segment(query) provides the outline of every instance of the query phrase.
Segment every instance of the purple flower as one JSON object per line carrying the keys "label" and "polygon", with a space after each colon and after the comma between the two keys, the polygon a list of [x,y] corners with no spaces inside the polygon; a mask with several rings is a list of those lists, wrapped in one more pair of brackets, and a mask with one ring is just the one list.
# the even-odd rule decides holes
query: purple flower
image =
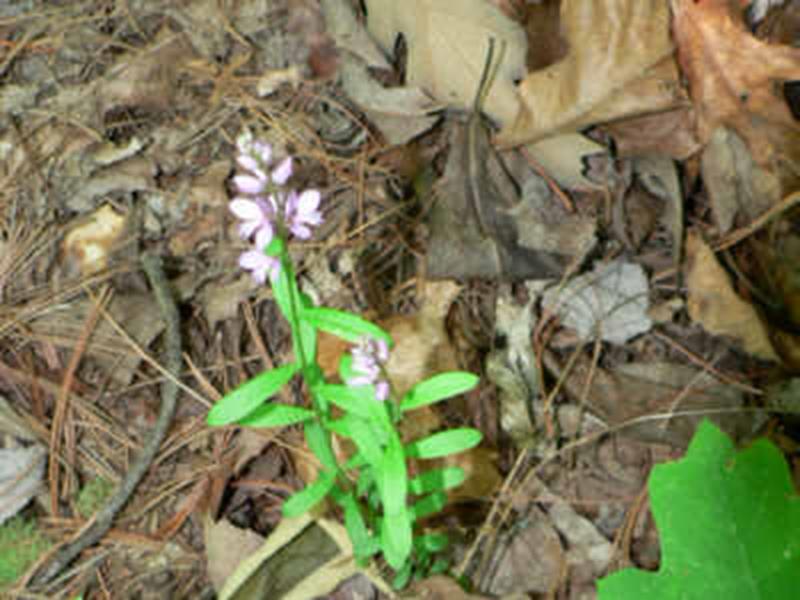
{"label": "purple flower", "polygon": [[[232,179],[240,195],[230,202],[229,210],[240,220],[238,231],[242,238],[254,240],[255,248],[240,255],[239,266],[249,270],[257,282],[264,283],[268,278],[274,280],[280,272],[280,259],[265,255],[264,251],[270,244],[275,234],[285,235],[287,231],[300,239],[311,238],[311,227],[319,225],[323,217],[318,209],[321,197],[317,190],[307,190],[300,193],[281,190],[293,174],[293,159],[289,156],[273,166],[273,149],[268,143],[253,140],[250,132],[246,130],[237,139],[238,154],[236,161],[240,170]],[[381,393],[388,394],[388,389]]]}
{"label": "purple flower", "polygon": [[255,234],[257,248],[264,249],[270,242],[274,233],[273,221],[276,215],[277,209],[274,197],[270,196],[268,201],[258,197],[251,199],[239,197],[233,199],[230,203],[229,208],[234,215],[243,221],[239,225],[239,234],[247,240]]}
{"label": "purple flower", "polygon": [[309,239],[311,236],[311,230],[309,226],[316,226],[322,223],[322,215],[318,209],[321,198],[320,192],[316,190],[307,190],[298,195],[295,191],[290,192],[286,204],[286,222],[291,232],[299,239]]}
{"label": "purple flower", "polygon": [[293,172],[292,156],[289,156],[282,161],[271,173],[272,180],[276,185],[281,186],[285,184],[291,176]]}
{"label": "purple flower", "polygon": [[240,153],[236,160],[238,164],[246,172],[235,176],[233,180],[240,193],[255,195],[263,194],[271,183],[280,186],[284,185],[293,173],[292,157],[287,157],[273,169],[269,175],[266,172],[269,167],[272,156],[272,150],[270,146],[262,142],[255,142],[250,150],[243,150],[240,144]]}
{"label": "purple flower", "polygon": [[277,258],[266,255],[263,251],[257,250],[250,250],[243,253],[239,259],[239,265],[246,270],[250,271],[255,281],[263,285],[266,281],[267,277],[272,281],[276,279],[280,272],[280,262]]}
{"label": "purple flower", "polygon": [[383,340],[365,337],[360,340],[357,346],[351,350],[352,360],[351,368],[357,374],[347,380],[347,384],[352,386],[375,385],[375,396],[378,401],[384,401],[389,397],[390,387],[386,380],[380,379],[382,372],[381,365],[387,362],[389,357],[389,351],[387,343]]}

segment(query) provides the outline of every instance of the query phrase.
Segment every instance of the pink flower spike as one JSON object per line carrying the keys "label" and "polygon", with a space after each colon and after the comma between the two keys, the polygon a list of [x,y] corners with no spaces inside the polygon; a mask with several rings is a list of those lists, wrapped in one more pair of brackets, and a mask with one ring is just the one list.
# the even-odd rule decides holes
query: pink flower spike
{"label": "pink flower spike", "polygon": [[269,256],[258,250],[250,250],[242,254],[239,259],[239,265],[246,270],[250,271],[255,281],[261,284],[265,283],[268,276],[272,280],[276,279],[280,271],[280,263],[278,259]]}
{"label": "pink flower spike", "polygon": [[[275,201],[271,197],[268,202],[260,198],[251,199],[243,198],[235,198],[229,203],[229,208],[234,215],[243,221],[239,226],[239,232],[242,238],[248,239],[255,233],[259,233],[263,230],[268,231],[270,241],[273,233],[272,220],[275,214]],[[261,234],[262,241],[265,234]]]}
{"label": "pink flower spike", "polygon": [[293,172],[292,157],[288,156],[272,171],[271,175],[272,181],[278,185],[284,185],[291,176]]}
{"label": "pink flower spike", "polygon": [[309,226],[315,226],[321,224],[322,220],[322,216],[321,212],[317,210],[321,197],[319,191],[315,190],[306,190],[299,195],[292,190],[289,195],[286,206],[286,218],[289,228],[295,236],[301,239],[307,239],[311,237],[311,230]]}
{"label": "pink flower spike", "polygon": [[375,385],[375,396],[378,401],[383,402],[389,397],[390,387],[387,381],[378,381]]}
{"label": "pink flower spike", "polygon": [[261,163],[265,165],[269,163],[272,157],[272,149],[270,145],[264,142],[257,141],[254,142],[252,147],[254,152],[258,157]]}
{"label": "pink flower spike", "polygon": [[385,340],[379,338],[376,342],[376,356],[379,362],[384,363],[388,361],[389,357],[389,350],[388,345]]}
{"label": "pink flower spike", "polygon": [[250,155],[246,154],[242,154],[237,157],[237,162],[242,169],[252,172],[259,180],[266,180],[266,175],[260,166],[257,160]]}
{"label": "pink flower spike", "polygon": [[265,175],[263,180],[257,173],[253,175],[238,175],[233,178],[233,180],[238,190],[242,193],[255,195],[260,194],[264,191],[268,182]]}
{"label": "pink flower spike", "polygon": [[274,235],[273,225],[270,222],[266,223],[256,231],[255,239],[254,240],[256,248],[263,251],[268,247]]}

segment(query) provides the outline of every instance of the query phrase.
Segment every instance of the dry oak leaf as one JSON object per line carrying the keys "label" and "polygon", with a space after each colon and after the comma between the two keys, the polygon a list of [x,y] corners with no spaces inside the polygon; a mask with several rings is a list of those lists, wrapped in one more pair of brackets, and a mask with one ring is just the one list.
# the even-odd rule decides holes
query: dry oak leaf
{"label": "dry oak leaf", "polygon": [[561,6],[561,20],[570,48],[565,58],[545,68],[529,73],[517,88],[522,106],[512,125],[504,127],[496,139],[500,145],[506,147],[535,141],[554,134],[578,131],[589,125],[672,109],[687,103],[678,83],[678,71],[673,59],[673,46],[669,34],[669,10],[664,0],[564,0]]}
{"label": "dry oak leaf", "polygon": [[728,336],[739,341],[745,351],[752,355],[763,359],[776,361],[780,360],[773,347],[766,328],[755,308],[749,303],[741,299],[734,290],[727,274],[716,258],[712,249],[695,234],[687,235],[686,252],[689,263],[689,271],[687,276],[688,298],[687,307],[691,319],[702,326],[706,331],[714,335]]}
{"label": "dry oak leaf", "polygon": [[703,143],[707,142],[717,127],[726,125],[736,130],[746,141],[755,159],[763,166],[771,163],[778,140],[793,129],[795,139],[800,130],[800,123],[796,122],[784,100],[775,94],[773,82],[800,79],[800,49],[763,42],[749,33],[739,13],[739,2],[731,0],[670,0],[674,14],[673,31],[680,65],[689,83],[689,91],[696,110],[696,124],[698,135]]}

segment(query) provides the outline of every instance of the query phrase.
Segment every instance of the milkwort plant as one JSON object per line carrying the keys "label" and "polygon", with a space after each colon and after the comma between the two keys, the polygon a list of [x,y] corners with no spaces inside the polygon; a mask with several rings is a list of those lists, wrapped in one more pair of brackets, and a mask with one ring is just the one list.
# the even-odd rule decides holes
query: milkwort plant
{"label": "milkwort plant", "polygon": [[[431,459],[461,452],[479,444],[481,433],[468,427],[448,430],[403,444],[398,428],[405,413],[471,390],[479,379],[469,372],[447,372],[421,381],[399,399],[393,393],[385,368],[393,341],[384,329],[352,313],[317,306],[299,289],[286,244],[290,236],[303,240],[312,237],[312,228],[322,222],[319,190],[306,190],[299,193],[286,187],[293,169],[291,156],[276,164],[270,146],[244,132],[237,140],[239,173],[232,179],[239,195],[230,202],[230,210],[239,220],[239,234],[254,245],[240,256],[239,265],[250,272],[257,282],[271,284],[275,301],[290,326],[294,361],[260,374],[230,392],[211,408],[206,421],[213,426],[235,424],[251,427],[278,427],[302,423],[306,442],[320,464],[316,480],[283,503],[283,514],[288,517],[302,515],[328,496],[341,507],[356,560],[363,565],[379,553],[395,571],[394,587],[403,588],[412,575],[422,576],[444,570],[446,562],[434,556],[448,545],[446,535],[415,531],[415,522],[440,511],[446,504],[446,490],[462,484],[464,473],[459,467],[432,468],[409,478],[409,459]],[[353,344],[351,351],[340,359],[339,374],[344,384],[328,383],[316,358],[317,331],[325,331]],[[269,399],[297,375],[303,378],[311,400],[310,407],[288,405]],[[356,450],[341,463],[333,449],[333,435],[350,440]]]}

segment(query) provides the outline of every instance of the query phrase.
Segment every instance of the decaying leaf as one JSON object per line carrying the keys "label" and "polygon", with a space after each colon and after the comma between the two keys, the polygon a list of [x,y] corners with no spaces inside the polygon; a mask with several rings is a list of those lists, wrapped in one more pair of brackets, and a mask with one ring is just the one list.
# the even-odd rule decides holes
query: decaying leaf
{"label": "decaying leaf", "polygon": [[485,596],[466,593],[454,579],[443,575],[437,575],[414,583],[407,591],[407,596],[408,600],[490,600]]}
{"label": "decaying leaf", "polygon": [[0,525],[13,516],[26,505],[37,492],[42,484],[47,452],[41,445],[34,445],[29,447],[4,448],[0,450]]}
{"label": "decaying leaf", "polygon": [[125,215],[120,214],[109,205],[103,205],[73,227],[66,233],[62,245],[62,255],[68,264],[66,271],[88,276],[104,269],[108,266],[110,257],[115,245],[119,242],[126,230],[127,219]]}
{"label": "decaying leaf", "polygon": [[539,393],[539,384],[536,360],[531,347],[531,339],[533,324],[533,314],[532,307],[539,296],[533,292],[532,285],[527,285],[531,296],[527,304],[519,305],[514,302],[510,289],[504,289],[498,296],[496,306],[496,332],[505,339],[504,347],[496,349],[487,356],[485,369],[490,382],[497,386],[500,405],[500,426],[511,438],[518,448],[530,447],[534,441],[533,404]]}
{"label": "decaying leaf", "polygon": [[420,87],[404,87],[386,88],[373,79],[365,65],[346,55],[342,60],[340,71],[343,89],[360,107],[384,136],[388,144],[395,145],[406,143],[431,127],[439,117],[429,114],[440,107]]}
{"label": "decaying leaf", "polygon": [[165,28],[157,36],[148,49],[140,53],[126,53],[121,55],[119,61],[112,67],[108,77],[103,79],[97,86],[94,97],[101,103],[100,114],[121,106],[133,106],[164,110],[175,106],[179,70],[195,56],[183,35],[173,33]]}
{"label": "decaying leaf", "polygon": [[673,31],[681,67],[689,82],[689,88],[696,112],[697,131],[702,142],[708,142],[717,126],[729,126],[745,139],[756,161],[765,166],[771,165],[775,153],[790,135],[796,140],[800,133],[800,124],[794,118],[784,100],[775,93],[775,81],[800,80],[800,49],[787,46],[767,43],[756,38],[748,31],[741,16],[740,3],[727,0],[671,0],[673,15]]}
{"label": "decaying leaf", "polygon": [[[98,322],[86,351],[100,365],[119,383],[126,385],[130,383],[141,361],[140,356],[105,318]],[[153,318],[158,309],[155,299],[148,293],[115,294],[108,306],[108,312],[115,321],[120,324],[140,347],[147,348],[164,327],[162,320]],[[44,313],[31,322],[31,329],[34,337],[50,341],[70,348],[79,337],[87,314],[93,309],[93,301],[84,298],[73,301],[66,307],[62,307]]]}
{"label": "decaying leaf", "polygon": [[502,123],[510,121],[517,112],[518,102],[513,82],[523,76],[527,43],[522,28],[503,14],[491,3],[480,0],[459,0],[444,4],[435,0],[412,0],[400,3],[390,0],[367,0],[368,28],[387,53],[392,52],[398,35],[403,33],[408,47],[407,85],[421,87],[438,101],[455,107],[466,108],[471,106],[485,61],[490,38],[494,39],[497,48],[505,47],[495,81],[484,104],[484,111],[493,119]]}
{"label": "decaying leaf", "polygon": [[532,504],[511,534],[502,535],[501,540],[502,548],[495,554],[491,568],[493,576],[487,590],[494,595],[501,596],[514,593],[527,593],[536,592],[542,594],[553,592],[559,581],[564,558],[564,552],[558,533],[544,511]]}
{"label": "decaying leaf", "polygon": [[251,530],[236,527],[224,519],[214,522],[206,515],[203,520],[204,528],[204,544],[207,563],[207,574],[217,592],[222,588],[226,580],[233,574],[240,563],[251,555],[263,545],[264,538]]}
{"label": "decaying leaf", "polygon": [[578,0],[563,0],[561,7],[561,23],[570,46],[567,56],[551,66],[528,74],[518,88],[522,107],[513,124],[506,125],[497,138],[500,145],[506,147],[534,141],[554,134],[577,131],[589,125],[674,108],[684,102],[678,81],[677,69],[671,56],[673,49],[669,34],[669,12],[666,3],[661,0],[600,0],[589,2]]}
{"label": "decaying leaf", "polygon": [[588,341],[598,338],[614,343],[621,344],[636,336],[649,330],[652,324],[647,313],[649,306],[649,291],[647,278],[641,265],[617,260],[606,264],[599,265],[591,272],[572,279],[563,289],[555,288],[545,293],[544,306],[549,310],[559,314],[563,324],[576,330],[581,338]]}
{"label": "decaying leaf", "polygon": [[703,153],[701,162],[703,179],[720,233],[727,233],[734,226],[737,215],[741,215],[746,222],[750,222],[768,210],[781,199],[781,183],[775,175],[760,167],[750,154],[741,138],[726,127],[719,127],[713,133]]}
{"label": "decaying leaf", "polygon": [[[630,363],[619,367],[613,372],[598,368],[593,369],[588,358],[579,358],[569,372],[564,387],[570,397],[579,400],[586,398],[586,408],[610,428],[640,418],[659,414],[664,418],[648,420],[624,428],[621,433],[647,442],[668,443],[680,448],[687,445],[705,409],[709,411],[708,417],[738,440],[753,430],[755,421],[750,413],[734,413],[735,409],[743,404],[742,394],[737,388],[717,382],[711,375],[686,365],[659,362],[651,363]],[[549,351],[544,353],[545,366],[557,375],[563,373],[563,368]],[[671,415],[688,410],[692,415],[676,417]],[[730,412],[716,414],[715,409],[723,409]],[[586,389],[587,380],[592,383],[587,394]]]}
{"label": "decaying leaf", "polygon": [[618,156],[625,157],[648,155],[655,155],[667,156],[677,160],[687,159],[701,149],[701,145],[694,131],[693,112],[687,107],[612,122],[602,126],[614,139]]}
{"label": "decaying leaf", "polygon": [[284,519],[259,548],[248,556],[226,580],[218,596],[222,600],[247,600],[255,598],[280,598],[284,600],[303,600],[327,595],[339,584],[357,573],[362,572],[383,592],[389,592],[388,586],[370,569],[361,569],[355,564],[349,539],[343,526],[330,520],[306,514],[300,517]]}
{"label": "decaying leaf", "polygon": [[[429,242],[427,260],[427,273],[429,277],[462,279],[472,277],[508,280],[539,279],[558,276],[566,263],[570,248],[558,247],[557,251],[547,247],[542,236],[535,234],[547,228],[538,212],[520,198],[518,190],[497,154],[486,142],[478,159],[483,162],[480,174],[471,168],[469,127],[474,123],[466,126],[454,125],[451,140],[451,147],[444,175],[436,187],[436,203],[431,212],[431,238]],[[488,232],[483,230],[478,214],[482,210],[491,215],[497,226]],[[558,207],[548,206],[557,212]],[[481,204],[476,210],[475,203]]]}
{"label": "decaying leaf", "polygon": [[732,286],[729,277],[717,260],[712,249],[694,233],[687,238],[687,257],[690,262],[687,276],[688,298],[688,311],[691,318],[711,334],[728,336],[738,341],[746,352],[763,359],[779,361],[779,359],[772,345],[766,328],[756,309],[737,295]]}

